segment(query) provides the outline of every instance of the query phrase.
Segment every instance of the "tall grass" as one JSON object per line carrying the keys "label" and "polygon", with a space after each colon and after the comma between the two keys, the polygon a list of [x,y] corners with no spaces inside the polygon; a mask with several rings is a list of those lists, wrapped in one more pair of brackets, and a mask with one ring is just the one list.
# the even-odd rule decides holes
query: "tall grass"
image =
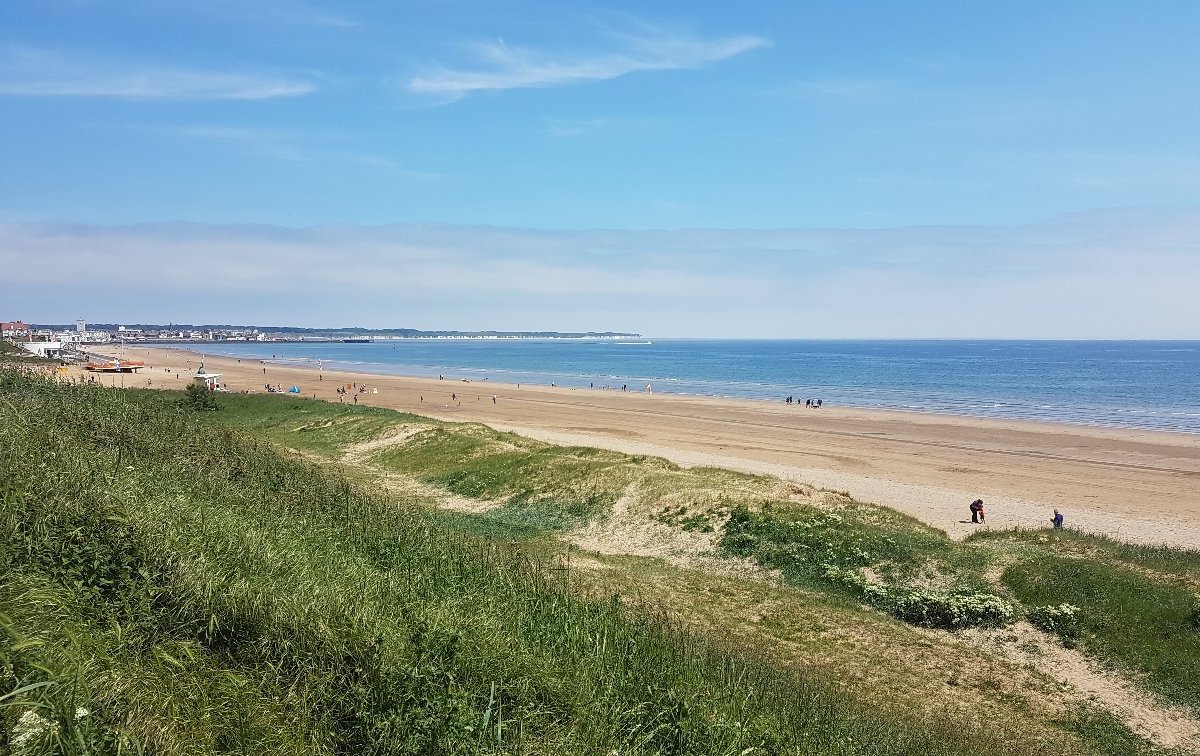
{"label": "tall grass", "polygon": [[[378,450],[373,460],[384,469],[410,474],[463,496],[496,500],[503,504],[482,517],[454,515],[456,526],[502,538],[524,538],[574,527],[605,514],[620,497],[632,498],[648,517],[685,529],[719,529],[721,549],[781,571],[789,582],[812,589],[848,595],[915,624],[946,628],[1001,624],[1024,613],[1041,626],[1069,635],[1068,641],[1088,653],[1146,675],[1173,701],[1195,702],[1195,655],[1185,621],[1199,610],[1190,594],[1200,592],[1200,552],[1131,544],[1065,531],[982,531],[961,544],[951,541],[946,534],[900,513],[837,496],[788,497],[778,480],[709,469],[682,469],[664,460],[592,449],[555,446],[471,424],[441,423],[382,410],[271,397],[228,397],[228,412],[212,420],[266,432],[281,442],[330,454],[352,443],[377,437],[400,424],[417,431],[402,444]],[[1044,568],[1065,550],[1098,566],[1084,575],[1068,569],[1061,580],[1062,590],[1037,587],[1053,581]],[[1005,580],[993,585],[986,578],[991,564],[1016,565]],[[1085,604],[1076,615],[1057,615],[1055,622],[1039,621],[1064,603]],[[1139,587],[1130,586],[1104,565],[1122,565],[1135,572]],[[1153,609],[1154,603],[1121,600],[1120,595],[1159,597],[1171,616]],[[1152,630],[1129,637],[1138,628]]]}
{"label": "tall grass", "polygon": [[666,618],[633,615],[618,600],[575,597],[565,579],[517,549],[456,532],[406,502],[368,495],[327,470],[279,455],[273,445],[198,421],[173,404],[136,402],[124,391],[58,385],[10,371],[0,373],[0,694],[0,749],[32,753],[291,753],[336,754],[449,753],[645,753],[780,754],[1013,753],[1013,746],[983,729],[866,708],[820,679],[798,675],[675,627]]}

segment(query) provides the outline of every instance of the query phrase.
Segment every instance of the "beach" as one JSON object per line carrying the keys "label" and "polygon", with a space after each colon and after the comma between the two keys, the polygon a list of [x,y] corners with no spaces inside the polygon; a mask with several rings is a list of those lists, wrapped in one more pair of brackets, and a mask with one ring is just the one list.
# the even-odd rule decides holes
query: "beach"
{"label": "beach", "polygon": [[[961,539],[979,528],[1048,527],[1054,508],[1063,511],[1068,526],[1137,543],[1200,548],[1200,435],[839,407],[806,408],[803,404],[606,390],[375,375],[214,356],[175,347],[138,346],[93,349],[148,364],[140,374],[97,376],[106,385],[179,389],[188,383],[201,363],[232,391],[265,392],[265,384],[300,387],[300,395],[280,395],[280,402],[315,398],[338,402],[337,386],[367,385],[368,393],[346,393],[344,401],[411,412],[450,421],[476,422],[554,443],[600,447],[620,452],[661,456],[684,466],[713,466],[807,483],[899,510]],[[978,497],[986,502],[986,524],[972,525],[967,505]]]}

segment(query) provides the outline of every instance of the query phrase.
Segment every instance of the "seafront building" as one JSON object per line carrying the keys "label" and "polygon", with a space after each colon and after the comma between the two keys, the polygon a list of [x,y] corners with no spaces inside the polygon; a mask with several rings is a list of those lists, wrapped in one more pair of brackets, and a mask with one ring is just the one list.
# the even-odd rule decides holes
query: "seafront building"
{"label": "seafront building", "polygon": [[31,331],[29,325],[19,320],[7,322],[0,322],[0,338],[11,339],[26,338],[30,336]]}
{"label": "seafront building", "polygon": [[493,340],[524,339],[615,339],[640,338],[640,334],[612,332],[563,333],[558,332],[426,331],[404,328],[370,330],[361,328],[339,329],[287,328],[286,327],[139,325],[104,324],[90,328],[81,318],[72,325],[32,326],[20,320],[1,323],[4,338],[15,342],[60,342],[67,351],[78,350],[81,345],[116,343],[241,342],[363,342],[416,339]]}

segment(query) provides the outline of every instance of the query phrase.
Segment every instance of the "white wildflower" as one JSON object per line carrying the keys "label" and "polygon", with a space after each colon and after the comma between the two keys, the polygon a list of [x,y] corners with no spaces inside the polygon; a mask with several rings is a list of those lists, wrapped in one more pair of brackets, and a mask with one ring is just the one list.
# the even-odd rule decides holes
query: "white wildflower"
{"label": "white wildflower", "polygon": [[12,731],[12,744],[15,748],[20,749],[30,744],[43,734],[53,732],[57,727],[55,723],[32,710],[27,710],[21,716]]}

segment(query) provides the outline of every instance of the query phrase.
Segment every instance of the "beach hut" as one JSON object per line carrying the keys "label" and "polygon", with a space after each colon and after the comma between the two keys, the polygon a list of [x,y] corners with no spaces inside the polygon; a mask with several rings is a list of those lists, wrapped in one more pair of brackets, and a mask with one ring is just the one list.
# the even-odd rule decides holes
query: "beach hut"
{"label": "beach hut", "polygon": [[201,366],[193,378],[197,382],[204,383],[209,390],[216,390],[220,382],[220,374],[209,373]]}

